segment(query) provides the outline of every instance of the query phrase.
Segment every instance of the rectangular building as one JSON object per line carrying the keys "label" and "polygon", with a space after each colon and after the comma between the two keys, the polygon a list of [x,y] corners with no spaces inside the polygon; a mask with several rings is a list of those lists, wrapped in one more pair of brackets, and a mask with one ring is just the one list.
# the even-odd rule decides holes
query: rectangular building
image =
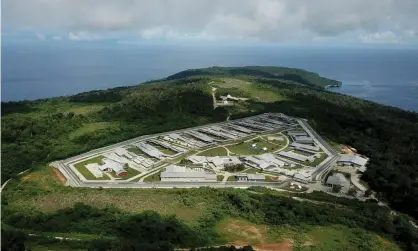
{"label": "rectangular building", "polygon": [[303,162],[306,161],[313,161],[313,157],[302,155],[292,152],[288,152],[282,151],[277,154],[281,156],[282,156],[296,160]]}
{"label": "rectangular building", "polygon": [[[368,160],[367,158],[364,158],[358,155],[341,155],[338,161],[337,160],[337,164],[342,165],[347,165],[357,167],[363,167],[367,164]],[[363,170],[365,170],[364,168]]]}
{"label": "rectangular building", "polygon": [[212,182],[217,181],[215,173],[211,173],[199,170],[200,171],[197,171],[187,168],[183,166],[172,165],[168,165],[170,166],[167,166],[165,171],[161,173],[160,177],[162,182],[169,182],[167,181],[174,182]]}
{"label": "rectangular building", "polygon": [[319,151],[320,149],[321,148],[315,145],[311,145],[298,143],[297,142],[293,142],[289,145],[292,147],[295,147],[297,149],[301,149],[299,148],[313,151]]}

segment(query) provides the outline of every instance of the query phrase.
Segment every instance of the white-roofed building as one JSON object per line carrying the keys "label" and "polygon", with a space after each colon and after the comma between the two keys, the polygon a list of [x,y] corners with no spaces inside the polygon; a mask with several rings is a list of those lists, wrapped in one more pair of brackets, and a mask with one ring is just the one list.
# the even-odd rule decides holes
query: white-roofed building
{"label": "white-roofed building", "polygon": [[367,164],[368,160],[367,158],[364,158],[358,155],[341,155],[338,161],[337,160],[337,164],[341,165],[345,165],[352,166],[359,168],[359,172],[360,171],[364,170],[363,173],[365,170],[365,165]]}
{"label": "white-roofed building", "polygon": [[124,164],[116,161],[112,159],[108,158],[104,158],[103,161],[105,168],[114,171],[117,176],[125,176],[129,173],[124,169]]}
{"label": "white-roofed building", "polygon": [[313,161],[314,159],[314,157],[312,156],[307,156],[299,154],[292,152],[281,151],[281,152],[277,153],[281,156],[282,156],[296,160],[303,162],[306,161]]}
{"label": "white-roofed building", "polygon": [[302,136],[307,136],[308,134],[306,132],[302,131],[290,131],[289,130],[288,135],[293,137]]}
{"label": "white-roofed building", "polygon": [[282,167],[286,165],[287,163],[284,162],[284,161],[277,159],[274,155],[270,153],[265,153],[267,154],[264,154],[257,156],[259,159],[262,159],[269,162],[274,164],[280,167]]}
{"label": "white-roofed building", "polygon": [[127,149],[121,148],[120,147],[116,149],[115,152],[115,153],[121,157],[124,157],[128,159],[132,159],[134,157],[131,153],[126,150]]}
{"label": "white-roofed building", "polygon": [[338,185],[345,189],[342,190],[348,190],[350,183],[345,177],[342,173],[334,173],[334,174],[328,177],[326,183],[327,185],[332,187],[336,185]]}
{"label": "white-roofed building", "polygon": [[205,134],[199,132],[197,131],[192,130],[184,132],[195,138],[199,140],[203,141],[207,143],[213,143],[214,141],[214,139]]}
{"label": "white-roofed building", "polygon": [[260,156],[254,157],[256,156],[249,156],[244,159],[247,161],[247,164],[253,167],[261,169],[268,169],[277,167],[277,165],[266,160],[261,158],[258,157]]}
{"label": "white-roofed building", "polygon": [[312,178],[310,173],[307,173],[299,172],[293,175],[293,179],[299,182],[305,183],[305,184],[309,182]]}
{"label": "white-roofed building", "polygon": [[263,174],[247,174],[248,178],[248,181],[259,181],[264,182],[265,180],[265,175]]}
{"label": "white-roofed building", "polygon": [[211,163],[212,162],[215,166],[219,167],[222,167],[224,164],[223,158],[222,160],[219,156],[214,156],[216,157],[213,157],[209,159]]}
{"label": "white-roofed building", "polygon": [[320,149],[320,147],[312,145],[307,144],[303,144],[295,142],[293,142],[289,145],[297,149],[304,149],[312,151],[319,151]]}
{"label": "white-roofed building", "polygon": [[183,166],[171,165],[170,165],[165,168],[166,170],[162,172],[161,173],[160,177],[162,182],[167,181],[171,181],[171,182],[175,181],[180,182],[209,182],[216,181],[216,175],[215,173],[211,173],[200,170],[195,170],[187,168]]}
{"label": "white-roofed building", "polygon": [[314,142],[314,141],[311,137],[307,136],[295,136],[294,139],[297,143],[308,144],[313,144]]}
{"label": "white-roofed building", "polygon": [[265,175],[263,174],[251,174],[239,173],[241,174],[236,174],[235,176],[237,179],[237,181],[251,181],[264,182],[265,180]]}

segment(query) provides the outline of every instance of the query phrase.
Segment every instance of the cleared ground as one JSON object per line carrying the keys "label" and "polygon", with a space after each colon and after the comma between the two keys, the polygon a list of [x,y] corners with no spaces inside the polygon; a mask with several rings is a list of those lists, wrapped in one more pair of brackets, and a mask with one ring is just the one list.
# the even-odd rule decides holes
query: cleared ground
{"label": "cleared ground", "polygon": [[225,148],[221,147],[215,147],[217,148],[210,149],[202,152],[196,155],[201,156],[206,156],[210,157],[215,156],[227,156],[227,150]]}
{"label": "cleared ground", "polygon": [[[238,144],[226,146],[232,153],[239,155],[256,155],[275,151],[275,150],[279,149],[279,146],[273,144],[261,139],[256,139],[251,141],[238,143]],[[252,147],[253,144],[256,144],[256,147]],[[268,150],[263,150],[264,147],[268,148],[266,149]]]}
{"label": "cleared ground", "polygon": [[386,250],[391,251],[400,250],[396,245],[375,234],[370,233],[360,229],[346,227],[337,225],[324,227],[320,226],[279,226],[275,227],[259,224],[255,224],[243,219],[235,218],[226,218],[218,223],[216,230],[222,237],[226,243],[232,244],[238,246],[252,245],[255,250],[273,251],[280,250],[324,250],[328,251],[341,250]]}
{"label": "cleared ground", "polygon": [[20,182],[14,180],[10,185],[10,192],[16,193],[8,203],[11,207],[15,207],[21,210],[39,210],[45,212],[50,212],[70,207],[79,202],[100,208],[111,207],[115,207],[127,212],[137,213],[149,210],[153,210],[164,215],[175,214],[178,218],[189,222],[193,222],[198,219],[213,202],[209,202],[206,198],[200,197],[196,197],[196,202],[191,206],[185,205],[182,193],[172,189],[99,189],[77,188],[67,187],[63,185],[57,175],[54,173],[53,168],[48,166],[30,173],[22,177]]}
{"label": "cleared ground", "polygon": [[76,130],[69,134],[69,137],[71,140],[79,137],[85,134],[87,134],[95,131],[100,130],[106,129],[112,127],[112,128],[116,128],[118,127],[117,123],[107,122],[99,122],[95,123],[89,123],[85,124],[80,128]]}
{"label": "cleared ground", "polygon": [[85,165],[94,163],[101,164],[104,157],[105,156],[98,156],[93,158],[74,164],[75,168],[88,180],[107,180],[111,179],[106,175],[102,175],[104,176],[100,178],[96,178],[85,166]]}

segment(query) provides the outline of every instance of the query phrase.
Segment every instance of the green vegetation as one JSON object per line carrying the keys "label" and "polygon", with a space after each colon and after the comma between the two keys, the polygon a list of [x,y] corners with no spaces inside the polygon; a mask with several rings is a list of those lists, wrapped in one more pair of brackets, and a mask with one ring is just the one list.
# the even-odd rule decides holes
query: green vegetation
{"label": "green vegetation", "polygon": [[224,177],[224,175],[217,175],[217,181],[222,181]]}
{"label": "green vegetation", "polygon": [[238,164],[236,165],[228,165],[224,167],[224,170],[228,172],[240,172],[244,170],[246,168],[244,164]]}
{"label": "green vegetation", "polygon": [[127,179],[131,178],[137,175],[141,174],[141,172],[133,168],[128,167],[129,168],[126,168],[127,173],[128,171],[128,175],[124,176],[120,176],[120,177],[115,175],[113,172],[112,175],[118,178],[120,178],[124,180]]}
{"label": "green vegetation", "polygon": [[250,173],[255,174],[256,173],[263,172],[261,170],[254,168],[249,168],[245,170],[244,169],[243,173]]}
{"label": "green vegetation", "polygon": [[232,175],[228,177],[227,181],[237,181],[237,179],[235,175]]}
{"label": "green vegetation", "polygon": [[102,130],[111,127],[111,126],[117,130],[118,128],[117,123],[103,122],[98,122],[96,123],[88,123],[83,125],[83,126],[76,130],[70,133],[69,136],[70,140],[75,139],[89,133],[91,133],[98,130]]}
{"label": "green vegetation", "polygon": [[225,148],[223,147],[216,147],[202,152],[196,155],[201,156],[227,156],[227,152]]}
{"label": "green vegetation", "polygon": [[161,171],[148,176],[144,179],[144,182],[153,182],[160,181],[161,179]]}
{"label": "green vegetation", "polygon": [[[36,222],[43,231],[47,231],[45,225],[57,227],[56,231],[62,231],[60,224],[50,220],[55,218],[54,213],[64,218],[77,201],[97,207],[97,215],[102,215],[101,211],[116,204],[120,207],[138,209],[133,214],[142,210],[147,202],[138,203],[136,190],[130,199],[141,206],[119,201],[133,194],[126,190],[94,190],[65,188],[57,184],[34,184],[33,174],[41,171],[48,162],[69,157],[100,147],[142,135],[190,127],[224,120],[231,113],[230,120],[264,112],[282,112],[289,115],[306,118],[314,129],[330,141],[355,147],[360,153],[370,157],[370,163],[362,179],[367,182],[378,198],[388,203],[391,208],[418,218],[418,192],[417,188],[418,162],[413,150],[418,148],[418,114],[339,94],[331,93],[322,88],[327,85],[340,83],[306,71],[277,67],[254,67],[232,68],[211,67],[213,68],[184,71],[164,79],[135,86],[88,92],[68,97],[28,101],[2,103],[2,144],[1,148],[2,164],[2,183],[29,168],[36,170],[21,178],[16,176],[2,193],[2,220],[20,228],[36,230],[30,223]],[[400,247],[407,250],[416,250],[416,230],[410,228],[408,222],[402,214],[391,215],[383,208],[376,208],[369,203],[355,206],[345,205],[343,200],[334,199],[339,205],[331,203],[324,208],[322,204],[314,205],[279,197],[266,192],[259,194],[249,194],[245,191],[211,190],[209,196],[200,190],[187,190],[185,203],[196,205],[195,200],[217,196],[216,201],[206,199],[219,209],[218,214],[240,216],[250,221],[276,226],[281,224],[342,225],[374,232],[387,238],[396,240]],[[223,88],[236,88],[248,94],[250,99],[237,106],[213,109],[210,80],[222,79],[215,84]],[[77,221],[83,229],[68,225],[64,232],[77,232],[87,234],[88,224],[95,225],[95,217],[88,219],[82,218]],[[116,123],[118,127],[109,126],[94,130],[86,130],[84,126],[98,123]],[[166,203],[162,206],[167,212],[178,203],[169,204],[169,198],[164,198]],[[209,241],[203,241],[198,245],[216,242],[214,238]],[[161,208],[155,204],[151,209],[161,212]],[[57,213],[51,208],[59,208],[64,211]],[[206,232],[212,225],[207,223],[204,228]],[[101,218],[98,225],[108,222]],[[165,216],[156,222],[166,222]],[[91,209],[80,208],[86,211],[87,216]],[[110,210],[104,214],[113,217]],[[213,210],[211,205],[201,204]],[[43,212],[39,208],[50,208]]]}
{"label": "green vegetation", "polygon": [[[250,141],[244,142],[243,141],[237,144],[233,145],[226,146],[230,151],[236,154],[241,155],[253,155],[266,153],[276,151],[280,147],[259,138]],[[255,148],[252,147],[253,144],[257,144]],[[266,147],[268,149],[264,151],[262,148]]]}
{"label": "green vegetation", "polygon": [[314,158],[316,159],[312,162],[307,163],[306,165],[314,167],[318,165],[325,160],[328,156],[328,155],[324,153],[320,153],[320,157],[318,158]]}
{"label": "green vegetation", "polygon": [[[417,245],[416,230],[402,214],[393,215],[388,208],[381,207],[372,202],[363,202],[330,196],[323,193],[301,194],[288,194],[264,188],[255,187],[248,190],[234,189],[213,189],[207,188],[187,189],[90,189],[65,187],[53,178],[39,180],[32,177],[21,182],[13,181],[3,192],[2,208],[3,214],[2,222],[8,226],[19,229],[24,229],[28,233],[46,233],[50,236],[72,236],[83,240],[79,245],[94,245],[93,236],[105,243],[107,247],[125,242],[130,244],[139,243],[160,242],[159,236],[165,236],[166,244],[175,247],[191,247],[243,242],[255,245],[272,244],[279,245],[288,244],[302,248],[312,246],[325,248],[332,243],[331,247],[338,250],[346,246],[343,235],[352,236],[352,250],[361,249],[372,249],[380,244],[388,245],[388,250],[398,250],[392,242],[396,240],[401,249],[412,250]],[[303,201],[291,199],[295,196],[301,197]],[[326,231],[335,231],[335,234],[327,235]],[[247,239],[240,235],[248,233]],[[151,209],[158,213],[146,211]],[[50,233],[52,228],[56,233]],[[322,235],[318,231],[325,231]]]}
{"label": "green vegetation", "polygon": [[278,182],[279,181],[278,177],[266,176],[265,177],[265,181],[268,182]]}
{"label": "green vegetation", "polygon": [[247,243],[251,243],[255,250],[267,248],[270,250],[288,250],[293,248],[295,250],[327,250],[331,251],[336,250],[388,250],[393,251],[400,250],[396,245],[375,234],[373,234],[358,228],[350,228],[338,225],[322,226],[311,226],[305,225],[296,227],[286,226],[273,227],[265,224],[255,224],[243,219],[225,218],[217,224],[216,231],[221,235],[223,239],[229,243],[240,244],[244,239]]}
{"label": "green vegetation", "polygon": [[106,180],[111,179],[106,175],[104,173],[103,177],[97,178],[84,166],[88,164],[96,163],[100,165],[102,164],[102,159],[103,161],[104,156],[96,156],[98,157],[91,158],[89,159],[75,164],[74,167],[88,180]]}
{"label": "green vegetation", "polygon": [[131,148],[127,148],[126,150],[140,156],[142,156],[146,154],[140,149],[136,147],[129,147]]}

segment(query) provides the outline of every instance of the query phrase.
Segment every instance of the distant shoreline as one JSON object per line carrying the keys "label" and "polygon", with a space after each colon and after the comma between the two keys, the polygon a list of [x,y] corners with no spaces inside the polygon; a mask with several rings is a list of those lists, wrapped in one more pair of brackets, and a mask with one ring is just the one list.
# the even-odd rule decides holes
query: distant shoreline
{"label": "distant shoreline", "polygon": [[341,87],[341,84],[338,85],[338,84],[334,85],[328,85],[323,88],[328,89],[331,87]]}

